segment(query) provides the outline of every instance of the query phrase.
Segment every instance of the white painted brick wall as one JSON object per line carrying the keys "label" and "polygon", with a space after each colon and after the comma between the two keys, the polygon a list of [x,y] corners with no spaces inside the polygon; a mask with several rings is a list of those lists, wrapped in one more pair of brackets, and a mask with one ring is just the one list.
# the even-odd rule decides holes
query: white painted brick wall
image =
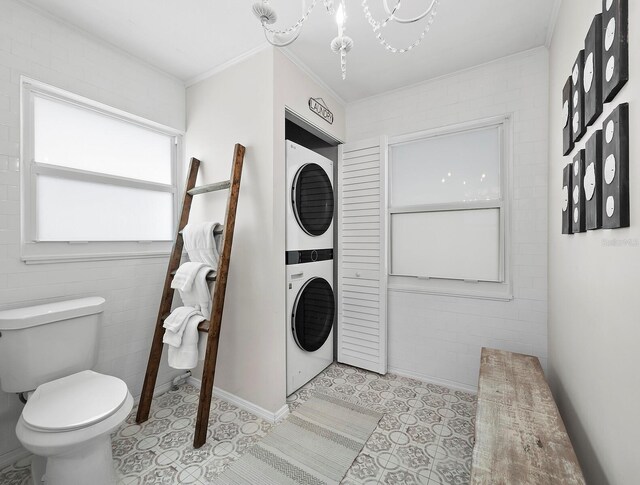
{"label": "white painted brick wall", "polygon": [[347,105],[347,140],[351,142],[375,136],[402,134],[511,113],[514,133],[512,223],[512,271],[514,299],[508,302],[437,296],[390,291],[388,332],[390,369],[466,387],[476,388],[481,346],[486,346],[537,355],[545,367],[547,355],[547,193],[548,57],[547,49],[541,48],[487,64],[462,72]]}
{"label": "white painted brick wall", "polygon": [[[139,61],[14,0],[0,0],[0,307],[26,305],[35,300],[60,297],[93,295],[105,297],[107,301],[100,341],[98,371],[124,378],[134,396],[140,393],[167,260],[163,258],[158,259],[34,265],[26,266],[19,257],[19,78],[24,75],[178,129],[185,129],[185,91],[183,83],[146,65]],[[0,392],[0,463],[20,446],[13,431],[22,406],[16,396]],[[166,383],[174,373],[163,365],[157,384]]]}

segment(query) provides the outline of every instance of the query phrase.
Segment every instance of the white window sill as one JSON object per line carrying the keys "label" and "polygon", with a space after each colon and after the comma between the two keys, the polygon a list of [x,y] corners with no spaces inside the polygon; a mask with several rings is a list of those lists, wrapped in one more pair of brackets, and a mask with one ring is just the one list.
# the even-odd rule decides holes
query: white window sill
{"label": "white window sill", "polygon": [[102,242],[75,244],[60,242],[23,243],[21,247],[21,260],[27,264],[41,264],[75,262],[104,261],[158,258],[167,258],[171,253],[172,241],[160,242],[139,243],[135,242]]}
{"label": "white window sill", "polygon": [[101,261],[158,258],[165,258],[170,256],[170,251],[159,251],[157,252],[143,252],[121,253],[85,254],[79,254],[35,255],[27,256],[23,255],[20,259],[27,264],[47,264],[52,263],[75,262]]}
{"label": "white window sill", "polygon": [[388,291],[410,293],[426,294],[438,296],[478,299],[500,301],[509,301],[513,300],[511,285],[507,283],[473,282],[469,282],[456,280],[449,280],[431,279],[425,280],[409,277],[389,276],[388,281]]}

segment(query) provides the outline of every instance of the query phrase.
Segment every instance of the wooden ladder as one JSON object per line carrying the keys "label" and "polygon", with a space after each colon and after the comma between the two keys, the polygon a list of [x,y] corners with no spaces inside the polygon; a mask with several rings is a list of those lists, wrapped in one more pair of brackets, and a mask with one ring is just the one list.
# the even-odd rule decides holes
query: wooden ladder
{"label": "wooden ladder", "polygon": [[223,312],[229,266],[233,238],[245,147],[237,143],[235,146],[230,180],[202,186],[195,187],[200,161],[195,158],[191,159],[178,228],[170,257],[160,304],[142,392],[135,421],[140,424],[148,419],[163,348],[164,320],[170,315],[174,291],[171,287],[171,282],[179,267],[184,244],[182,232],[188,222],[193,196],[219,190],[230,189],[227,205],[222,242],[214,288],[212,292],[212,305],[210,319],[199,324],[199,331],[208,333],[207,342],[194,439],[194,448],[200,448],[206,441],[221,323]]}

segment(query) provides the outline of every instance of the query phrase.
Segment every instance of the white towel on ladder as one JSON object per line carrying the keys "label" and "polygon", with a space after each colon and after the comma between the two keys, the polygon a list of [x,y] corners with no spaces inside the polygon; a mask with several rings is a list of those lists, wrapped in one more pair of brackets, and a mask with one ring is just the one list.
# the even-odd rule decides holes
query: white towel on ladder
{"label": "white towel on ladder", "polygon": [[198,324],[205,318],[198,314],[195,314],[190,317],[186,324],[183,332],[181,345],[177,347],[169,345],[168,350],[168,362],[169,366],[175,369],[192,369],[197,366],[199,358],[198,342],[200,333],[198,329]]}
{"label": "white towel on ladder", "polygon": [[[191,288],[187,290],[179,290],[182,301],[184,306],[192,307],[200,311],[205,318],[209,318],[211,311],[211,305],[212,301],[211,288],[207,280],[207,276],[212,270],[212,268],[204,263],[197,271],[193,279],[193,282]],[[180,270],[180,268],[176,274],[177,275]]]}
{"label": "white towel on ladder", "polygon": [[171,283],[171,288],[177,289],[180,291],[191,291],[196,277],[201,269],[204,267],[208,267],[210,272],[214,269],[205,263],[197,262],[184,262],[176,272]]}
{"label": "white towel on ladder", "polygon": [[163,324],[165,331],[163,338],[163,342],[173,347],[180,347],[183,343],[183,335],[188,323],[193,320],[197,320],[197,324],[206,319],[199,309],[193,308],[194,307],[183,306],[175,309],[171,313],[165,320]]}
{"label": "white towel on ladder", "polygon": [[217,271],[219,258],[219,248],[223,234],[218,229],[222,227],[220,223],[208,222],[203,223],[193,223],[187,224],[183,230],[183,235],[184,247],[188,254],[190,261],[197,262],[206,263]]}

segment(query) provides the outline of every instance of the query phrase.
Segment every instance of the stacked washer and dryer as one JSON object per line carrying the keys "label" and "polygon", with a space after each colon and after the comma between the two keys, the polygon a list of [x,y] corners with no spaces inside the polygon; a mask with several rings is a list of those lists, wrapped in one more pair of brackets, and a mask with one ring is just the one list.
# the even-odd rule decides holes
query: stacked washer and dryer
{"label": "stacked washer and dryer", "polygon": [[287,396],[294,392],[312,379],[333,362],[334,354],[333,330],[336,302],[333,289],[334,196],[333,185],[333,162],[321,155],[291,141],[286,140],[286,167],[288,196],[286,225],[287,327]]}

